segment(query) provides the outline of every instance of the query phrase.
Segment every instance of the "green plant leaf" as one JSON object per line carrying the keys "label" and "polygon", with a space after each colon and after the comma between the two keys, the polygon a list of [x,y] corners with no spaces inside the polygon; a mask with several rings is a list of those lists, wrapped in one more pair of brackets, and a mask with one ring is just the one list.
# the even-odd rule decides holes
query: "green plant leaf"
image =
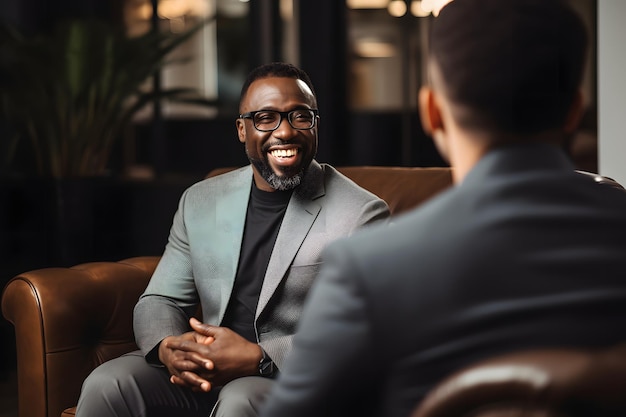
{"label": "green plant leaf", "polygon": [[171,52],[199,32],[209,20],[202,21],[181,34],[174,34],[151,31],[137,37],[127,37],[120,28],[98,20],[80,19],[59,22],[50,36],[27,37],[10,26],[0,26],[0,116],[13,127],[18,136],[3,147],[12,152],[18,140],[31,144],[41,175],[61,177],[97,175],[105,170],[112,149],[135,113],[156,100],[171,100],[202,106],[214,106],[216,102],[199,97],[197,91],[183,88],[153,92],[145,89],[147,82],[165,67],[185,62],[186,58],[171,59]]}

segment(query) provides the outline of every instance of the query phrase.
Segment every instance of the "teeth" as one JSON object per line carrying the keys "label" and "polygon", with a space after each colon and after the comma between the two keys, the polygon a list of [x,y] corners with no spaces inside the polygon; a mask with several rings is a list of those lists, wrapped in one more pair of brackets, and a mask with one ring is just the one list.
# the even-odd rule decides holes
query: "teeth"
{"label": "teeth", "polygon": [[295,148],[291,148],[293,149],[288,149],[274,150],[269,153],[274,157],[279,158],[291,157],[296,155],[297,153],[297,149]]}

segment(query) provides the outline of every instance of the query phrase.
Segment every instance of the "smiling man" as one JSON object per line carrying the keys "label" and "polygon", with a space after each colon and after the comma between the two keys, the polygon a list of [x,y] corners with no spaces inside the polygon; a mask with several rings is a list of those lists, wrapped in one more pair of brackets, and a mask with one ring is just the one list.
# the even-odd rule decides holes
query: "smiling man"
{"label": "smiling man", "polygon": [[[254,416],[288,354],[304,300],[321,264],[320,253],[329,242],[348,235],[367,224],[384,220],[390,215],[386,203],[342,175],[329,165],[316,163],[319,118],[314,90],[307,73],[289,64],[273,63],[252,70],[242,88],[239,116],[236,121],[238,137],[243,144],[251,164],[228,173],[201,181],[184,192],[174,218],[165,252],[147,288],[135,307],[134,328],[139,350],[105,363],[91,373],[84,383],[77,409],[77,417],[132,416],[222,416],[239,417]],[[193,319],[201,307],[202,321]]]}

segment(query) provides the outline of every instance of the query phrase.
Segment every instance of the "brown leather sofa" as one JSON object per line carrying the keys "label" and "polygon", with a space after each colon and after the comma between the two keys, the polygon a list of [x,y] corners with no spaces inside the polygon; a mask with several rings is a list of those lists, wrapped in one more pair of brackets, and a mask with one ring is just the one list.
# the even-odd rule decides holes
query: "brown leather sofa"
{"label": "brown leather sofa", "polygon": [[[137,300],[145,288],[159,260],[156,256],[131,258],[115,262],[93,262],[66,268],[47,268],[26,272],[15,277],[6,285],[2,297],[2,313],[15,327],[17,357],[19,417],[72,417],[83,380],[99,364],[136,348],[132,328],[132,311]],[[451,169],[445,168],[372,167],[340,167],[342,172],[362,186],[383,198],[388,204],[393,215],[407,211],[451,185]],[[618,183],[595,174],[583,173],[594,177],[598,183],[622,188]],[[209,176],[217,175],[233,168],[225,168],[212,171]]]}
{"label": "brown leather sofa", "polygon": [[[56,417],[73,415],[83,380],[97,365],[136,348],[132,328],[132,310],[138,298],[145,288],[160,257],[137,257],[116,262],[96,262],[83,264],[68,268],[48,268],[26,272],[15,277],[6,285],[2,298],[2,313],[15,327],[17,358],[19,417]],[[339,169],[359,184],[386,200],[393,214],[398,214],[418,205],[451,184],[451,170],[446,168],[360,167],[348,167]],[[232,168],[214,170],[209,176],[217,175]]]}

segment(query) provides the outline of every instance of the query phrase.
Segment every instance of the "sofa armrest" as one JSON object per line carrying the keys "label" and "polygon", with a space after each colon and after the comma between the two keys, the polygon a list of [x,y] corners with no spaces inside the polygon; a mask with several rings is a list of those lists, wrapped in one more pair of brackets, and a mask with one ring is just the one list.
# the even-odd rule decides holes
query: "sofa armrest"
{"label": "sofa armrest", "polygon": [[132,325],[132,311],[137,300],[145,288],[158,262],[159,257],[136,257],[117,262],[101,262],[87,263],[68,268],[48,268],[31,271],[16,276],[6,285],[2,297],[2,310],[4,317],[14,325],[17,351],[18,393],[19,417],[59,417],[64,409],[76,405],[83,380],[98,365],[108,360],[135,349]]}
{"label": "sofa armrest", "polygon": [[624,416],[626,411],[626,397],[623,390],[626,385],[626,344],[622,343],[602,349],[548,348],[514,352],[486,359],[457,371],[439,383],[414,410],[410,417],[492,417],[503,416],[514,417],[617,416]]}

